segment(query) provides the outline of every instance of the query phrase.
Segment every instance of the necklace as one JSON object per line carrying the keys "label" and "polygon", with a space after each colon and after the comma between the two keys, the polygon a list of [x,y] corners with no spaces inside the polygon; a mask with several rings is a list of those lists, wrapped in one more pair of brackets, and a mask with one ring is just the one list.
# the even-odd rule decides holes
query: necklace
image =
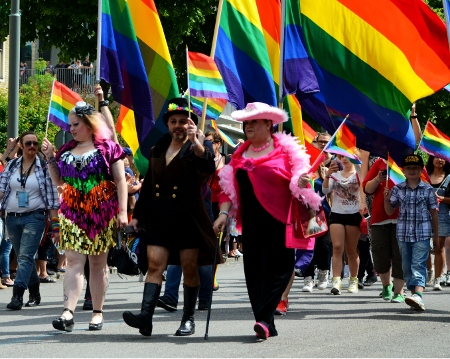
{"label": "necklace", "polygon": [[90,145],[93,144],[93,141],[88,141],[90,142],[82,143],[77,143],[77,146],[80,147],[85,147]]}
{"label": "necklace", "polygon": [[256,148],[252,145],[249,147],[253,150],[252,151],[256,152],[260,152],[264,150],[270,146],[270,139],[267,143],[260,147]]}

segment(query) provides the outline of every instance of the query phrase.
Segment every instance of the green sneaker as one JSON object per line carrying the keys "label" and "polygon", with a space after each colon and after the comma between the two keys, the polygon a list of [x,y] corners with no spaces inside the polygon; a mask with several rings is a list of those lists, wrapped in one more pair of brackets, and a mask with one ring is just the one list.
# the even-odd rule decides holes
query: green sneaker
{"label": "green sneaker", "polygon": [[393,295],[392,288],[393,288],[393,284],[391,282],[391,284],[387,286],[383,286],[382,294],[382,298],[386,301],[390,301],[392,299]]}
{"label": "green sneaker", "polygon": [[404,303],[405,301],[405,296],[399,293],[398,294],[394,294],[394,295],[391,300],[392,303]]}

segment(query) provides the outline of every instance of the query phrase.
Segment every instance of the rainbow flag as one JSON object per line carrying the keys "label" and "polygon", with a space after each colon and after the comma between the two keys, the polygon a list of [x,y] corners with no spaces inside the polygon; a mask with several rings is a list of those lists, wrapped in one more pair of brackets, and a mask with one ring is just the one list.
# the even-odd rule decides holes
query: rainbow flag
{"label": "rainbow flag", "polygon": [[217,120],[223,111],[226,105],[227,100],[218,98],[209,98],[207,99],[198,97],[190,96],[191,101],[192,109],[199,117],[202,117],[203,109],[203,105],[206,99],[207,103],[205,119],[213,120]]}
{"label": "rainbow flag", "polygon": [[446,135],[440,131],[429,121],[428,121],[425,128],[419,145],[419,149],[431,155],[450,161],[450,138]]}
{"label": "rainbow flag", "polygon": [[356,138],[354,134],[350,130],[344,122],[338,129],[332,137],[329,142],[324,148],[324,152],[328,152],[333,153],[347,157],[354,163],[361,164],[360,159],[355,155],[356,145]]}
{"label": "rainbow flag", "polygon": [[[222,76],[228,92],[230,103],[238,109],[243,109],[247,103],[257,101],[266,103],[273,106],[277,106],[277,96],[271,62],[266,42],[267,33],[263,27],[261,22],[259,9],[257,3],[262,6],[267,6],[266,11],[270,11],[278,1],[268,0],[263,2],[254,0],[224,0],[222,8],[214,59]],[[275,48],[276,43],[271,42]]]}
{"label": "rainbow flag", "polygon": [[71,131],[70,130],[69,120],[68,119],[69,113],[76,104],[78,102],[83,100],[80,95],[74,92],[67,87],[63,84],[55,80],[54,79],[53,85],[49,108],[48,115],[48,120],[67,132]]}
{"label": "rainbow flag", "polygon": [[396,185],[406,180],[406,177],[404,176],[402,171],[392,158],[388,152],[387,166],[387,170],[388,178]]}
{"label": "rainbow flag", "polygon": [[[129,144],[133,144],[133,152],[142,151],[143,144],[154,126],[152,100],[147,75],[129,7],[130,2],[123,0],[103,0],[102,5],[101,65],[100,74],[101,78],[110,83],[114,100],[134,112],[134,128],[136,132],[130,134],[129,128],[125,128],[119,123],[119,132]],[[146,169],[142,167],[140,161],[136,161],[137,168],[144,173]],[[148,148],[146,155],[150,152]]]}
{"label": "rainbow flag", "polygon": [[228,99],[227,91],[220,73],[214,60],[210,57],[200,53],[192,52],[188,51],[188,62],[189,86],[190,92],[192,96],[206,98],[215,98]]}
{"label": "rainbow flag", "polygon": [[[318,81],[321,94],[311,96],[318,108],[317,113],[312,115],[331,134],[338,125],[323,113],[323,108],[331,109],[349,116],[347,125],[357,138],[359,147],[384,158],[389,150],[398,161],[416,146],[409,118],[410,109],[413,102],[434,93],[450,83],[450,52],[448,46],[446,29],[440,18],[421,0],[366,0],[332,0],[328,1],[306,0],[294,0],[300,4],[300,24],[305,47]],[[302,102],[303,108],[308,109]]]}
{"label": "rainbow flag", "polygon": [[128,109],[121,111],[126,117],[119,117],[117,126],[119,131],[134,153],[135,163],[140,173],[145,174],[148,166],[148,157],[150,150],[161,136],[167,132],[167,128],[162,120],[162,116],[167,110],[169,100],[179,96],[178,86],[172,62],[158,13],[153,0],[134,0],[127,2],[139,47],[143,57],[143,61],[146,71],[146,77],[150,87],[153,111],[147,108],[147,112],[152,113],[154,120],[154,126],[148,134],[140,129],[138,118],[132,119],[136,114]]}
{"label": "rainbow flag", "polygon": [[218,127],[215,120],[211,120],[210,125],[211,123],[211,126],[221,137],[226,143],[234,148],[238,145],[234,143],[229,136],[228,136],[221,130]]}
{"label": "rainbow flag", "polygon": [[314,130],[305,122],[303,122],[303,131],[304,137],[306,142],[311,143],[313,142],[317,134],[315,130]]}

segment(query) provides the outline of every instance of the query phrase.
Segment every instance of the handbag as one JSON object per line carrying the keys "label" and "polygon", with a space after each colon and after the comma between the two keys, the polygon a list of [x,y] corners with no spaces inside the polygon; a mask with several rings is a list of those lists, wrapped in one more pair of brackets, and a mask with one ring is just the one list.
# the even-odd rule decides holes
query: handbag
{"label": "handbag", "polygon": [[315,238],[323,235],[328,231],[328,227],[324,211],[322,207],[319,208],[319,211],[315,211],[294,197],[292,197],[290,208],[288,212],[288,218],[286,226],[286,247],[289,248],[314,250]]}

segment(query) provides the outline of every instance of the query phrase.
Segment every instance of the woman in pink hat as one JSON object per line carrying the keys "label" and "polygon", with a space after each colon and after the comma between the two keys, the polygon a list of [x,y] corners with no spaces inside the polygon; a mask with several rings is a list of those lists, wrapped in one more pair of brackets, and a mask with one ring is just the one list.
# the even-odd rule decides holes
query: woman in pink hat
{"label": "woman in pink hat", "polygon": [[309,168],[309,156],[292,136],[280,133],[274,133],[274,125],[287,121],[288,115],[285,111],[265,104],[256,102],[248,104],[244,110],[236,111],[230,115],[235,119],[244,123],[244,131],[248,140],[237,149],[228,165],[224,166],[219,175],[222,192],[219,197],[220,205],[220,213],[214,224],[215,231],[219,233],[224,227],[228,216],[235,216],[238,227],[242,228],[242,243],[246,254],[244,269],[249,297],[256,322],[254,328],[258,338],[263,339],[278,335],[274,323],[274,314],[283,292],[288,284],[294,269],[294,250],[285,247],[285,229],[292,196],[302,199],[317,210],[322,200],[312,189],[306,187],[310,179],[306,173]]}

